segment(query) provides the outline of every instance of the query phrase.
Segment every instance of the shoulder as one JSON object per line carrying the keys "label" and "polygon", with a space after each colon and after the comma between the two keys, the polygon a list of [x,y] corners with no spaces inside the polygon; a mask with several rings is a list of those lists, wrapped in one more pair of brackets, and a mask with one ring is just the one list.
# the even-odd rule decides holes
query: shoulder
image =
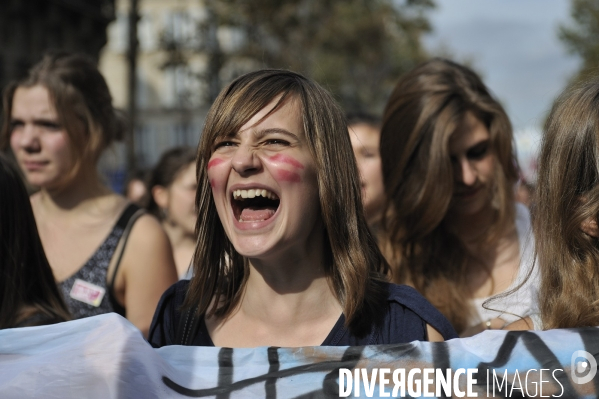
{"label": "shoulder", "polygon": [[151,345],[156,348],[168,345],[174,345],[176,336],[176,330],[180,317],[180,308],[185,298],[189,284],[189,280],[181,280],[174,284],[164,292],[158,304],[154,314],[149,333],[148,340]]}
{"label": "shoulder", "polygon": [[131,228],[126,252],[132,252],[136,254],[136,257],[152,256],[153,258],[158,252],[163,253],[172,258],[170,243],[168,237],[159,221],[153,216],[144,212],[141,208],[137,208],[139,213],[135,212],[133,223]]}
{"label": "shoulder", "polygon": [[144,213],[138,217],[132,227],[131,234],[133,238],[137,235],[141,235],[147,238],[150,237],[159,238],[166,237],[165,233],[159,221],[152,215]]}
{"label": "shoulder", "polygon": [[386,329],[391,339],[400,333],[406,335],[406,339],[413,340],[417,339],[422,340],[421,336],[423,333],[426,340],[426,325],[428,324],[436,330],[446,339],[456,338],[457,334],[447,319],[434,307],[417,291],[412,287],[405,285],[398,285],[390,283],[385,283],[388,292],[387,303],[387,312],[385,316],[383,333],[384,335]]}

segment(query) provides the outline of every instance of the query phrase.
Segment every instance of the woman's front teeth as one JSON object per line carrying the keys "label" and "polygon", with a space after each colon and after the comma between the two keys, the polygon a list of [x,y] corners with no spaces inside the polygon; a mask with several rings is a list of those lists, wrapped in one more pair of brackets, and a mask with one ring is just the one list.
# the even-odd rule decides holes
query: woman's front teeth
{"label": "woman's front teeth", "polygon": [[273,200],[279,199],[276,195],[268,190],[262,189],[250,189],[248,190],[236,190],[232,193],[235,200],[250,198],[254,198],[260,196]]}

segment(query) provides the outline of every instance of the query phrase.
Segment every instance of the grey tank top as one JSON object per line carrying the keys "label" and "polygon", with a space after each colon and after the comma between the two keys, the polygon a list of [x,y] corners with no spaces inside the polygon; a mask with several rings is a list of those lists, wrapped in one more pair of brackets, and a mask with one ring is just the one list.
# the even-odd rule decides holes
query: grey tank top
{"label": "grey tank top", "polygon": [[125,308],[119,304],[114,295],[112,284],[108,283],[107,272],[112,258],[121,239],[125,240],[110,281],[112,283],[120,265],[120,258],[124,251],[129,230],[135,221],[143,212],[140,207],[130,203],[123,212],[108,236],[96,251],[80,269],[66,280],[57,283],[73,319],[78,319],[111,312],[115,312],[125,317]]}

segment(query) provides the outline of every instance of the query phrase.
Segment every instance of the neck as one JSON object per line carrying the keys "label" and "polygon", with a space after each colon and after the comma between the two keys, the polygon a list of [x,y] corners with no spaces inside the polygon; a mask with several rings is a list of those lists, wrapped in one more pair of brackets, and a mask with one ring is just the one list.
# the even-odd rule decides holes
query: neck
{"label": "neck", "polygon": [[290,320],[305,320],[309,318],[316,318],[332,312],[341,312],[341,306],[331,289],[327,277],[322,235],[317,233],[318,239],[310,240],[311,246],[293,251],[287,251],[279,256],[266,260],[250,259],[250,271],[243,299],[240,305],[240,310],[249,316],[267,321],[284,317]]}
{"label": "neck", "polygon": [[167,220],[162,221],[162,225],[168,236],[172,246],[175,249],[179,247],[184,247],[191,246],[195,247],[195,243],[196,239],[195,234],[184,229],[180,226],[170,222]]}
{"label": "neck", "polygon": [[112,193],[112,191],[101,182],[94,169],[93,173],[81,174],[73,179],[67,186],[59,188],[42,188],[39,193],[40,203],[45,209],[60,212],[69,212],[76,209],[86,208],[92,204],[94,199]]}
{"label": "neck", "polygon": [[497,212],[490,203],[479,211],[477,213],[469,215],[462,215],[448,214],[445,221],[452,231],[453,230],[466,246],[477,245],[486,242],[492,229],[491,228],[496,221],[496,216]]}

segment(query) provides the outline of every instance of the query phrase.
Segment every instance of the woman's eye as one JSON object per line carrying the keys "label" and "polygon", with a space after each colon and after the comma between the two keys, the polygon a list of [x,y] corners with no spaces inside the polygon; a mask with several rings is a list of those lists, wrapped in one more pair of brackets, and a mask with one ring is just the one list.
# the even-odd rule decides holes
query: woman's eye
{"label": "woman's eye", "polygon": [[474,159],[474,160],[483,158],[487,153],[489,148],[489,147],[488,143],[484,143],[471,148],[467,153],[467,157],[470,159]]}
{"label": "woman's eye", "polygon": [[57,131],[62,129],[62,127],[60,124],[49,121],[42,121],[38,123],[40,126],[47,130],[53,131]]}
{"label": "woman's eye", "polygon": [[234,145],[234,143],[230,141],[224,141],[217,143],[215,146],[215,150],[224,147],[229,147]]}
{"label": "woman's eye", "polygon": [[10,121],[10,126],[9,128],[11,132],[17,129],[17,128],[21,128],[24,125],[23,122],[19,121],[12,121],[11,123]]}
{"label": "woman's eye", "polygon": [[265,144],[270,145],[280,145],[285,146],[289,145],[289,142],[281,139],[269,139],[265,141]]}

